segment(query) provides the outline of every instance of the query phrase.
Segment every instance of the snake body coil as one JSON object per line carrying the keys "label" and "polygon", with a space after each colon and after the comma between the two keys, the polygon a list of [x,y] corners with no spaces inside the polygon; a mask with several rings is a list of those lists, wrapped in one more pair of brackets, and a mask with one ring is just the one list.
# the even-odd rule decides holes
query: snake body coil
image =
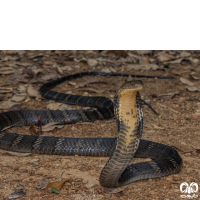
{"label": "snake body coil", "polygon": [[[160,177],[176,173],[181,170],[182,160],[177,151],[168,146],[150,141],[140,139],[142,135],[143,120],[142,107],[139,91],[143,88],[141,81],[134,81],[125,83],[118,91],[115,96],[114,103],[109,99],[105,97],[88,97],[76,95],[72,95],[49,91],[53,87],[66,80],[87,75],[103,75],[120,76],[118,75],[129,76],[126,74],[111,73],[113,74],[91,72],[93,73],[82,73],[64,77],[58,79],[44,84],[40,89],[42,96],[48,99],[53,99],[60,102],[85,106],[92,106],[98,108],[85,110],[67,110],[63,111],[57,110],[55,111],[51,110],[47,111],[41,110],[29,110],[11,111],[0,114],[0,130],[8,126],[14,125],[18,126],[29,125],[38,123],[38,117],[42,114],[42,124],[53,122],[59,122],[63,124],[68,124],[75,123],[79,121],[93,121],[99,119],[107,119],[113,116],[115,111],[118,130],[118,134],[117,138],[77,138],[22,135],[0,131],[0,148],[11,151],[24,152],[30,152],[42,154],[72,155],[93,156],[111,156],[101,173],[100,178],[101,185],[107,187],[115,187],[125,185],[137,180]],[[153,161],[128,165],[133,157],[151,158]],[[160,78],[167,78],[165,77],[157,77]],[[152,76],[149,78],[155,78]]]}

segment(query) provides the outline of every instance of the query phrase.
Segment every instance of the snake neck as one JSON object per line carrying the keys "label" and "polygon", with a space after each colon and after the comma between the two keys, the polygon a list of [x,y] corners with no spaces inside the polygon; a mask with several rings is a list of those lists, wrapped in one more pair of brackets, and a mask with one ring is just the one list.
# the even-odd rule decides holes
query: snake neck
{"label": "snake neck", "polygon": [[117,93],[114,101],[115,105],[115,114],[117,123],[118,131],[118,135],[117,142],[115,150],[113,154],[102,171],[100,178],[100,182],[102,186],[109,187],[115,187],[120,185],[119,180],[121,175],[132,159],[139,145],[140,138],[142,133],[142,109],[140,96],[139,91],[135,90],[121,90]]}
{"label": "snake neck", "polygon": [[129,154],[133,150],[132,154],[134,154],[137,149],[132,147],[135,145],[133,144],[137,144],[136,140],[141,136],[139,129],[140,122],[142,119],[142,112],[141,101],[140,96],[138,91],[125,91],[119,94],[118,98],[119,100],[115,106],[116,106],[116,112],[115,114],[117,119],[118,135],[118,140],[119,142],[117,144],[116,149],[120,149],[121,152],[125,154]]}

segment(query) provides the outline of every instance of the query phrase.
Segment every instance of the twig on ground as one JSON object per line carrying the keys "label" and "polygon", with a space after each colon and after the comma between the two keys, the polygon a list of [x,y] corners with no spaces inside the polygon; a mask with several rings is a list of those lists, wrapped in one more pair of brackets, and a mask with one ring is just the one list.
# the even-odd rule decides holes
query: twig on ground
{"label": "twig on ground", "polygon": [[149,104],[143,100],[141,99],[142,102],[146,105],[157,115],[159,114],[152,108],[150,104]]}

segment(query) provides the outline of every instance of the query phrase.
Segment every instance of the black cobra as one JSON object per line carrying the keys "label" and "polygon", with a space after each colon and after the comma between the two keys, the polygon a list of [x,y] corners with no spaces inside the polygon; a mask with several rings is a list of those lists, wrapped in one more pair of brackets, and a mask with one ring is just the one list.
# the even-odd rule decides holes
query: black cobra
{"label": "black cobra", "polygon": [[[168,146],[150,141],[144,140],[140,140],[142,134],[143,120],[142,107],[139,92],[143,87],[141,81],[134,81],[126,83],[119,89],[115,97],[114,105],[110,99],[103,97],[90,97],[73,95],[50,91],[54,87],[64,81],[74,78],[91,75],[112,76],[128,76],[130,74],[87,72],[71,75],[56,79],[45,84],[40,88],[40,92],[44,98],[50,99],[69,104],[74,104],[84,106],[96,107],[96,108],[84,110],[54,110],[25,110],[4,112],[0,114],[0,130],[5,127],[13,125],[18,126],[25,126],[38,123],[38,117],[42,114],[42,124],[53,122],[59,122],[63,124],[69,124],[81,121],[86,122],[111,118],[115,113],[117,122],[118,132],[117,138],[81,138],[59,137],[24,135],[0,131],[0,149],[19,152],[29,152],[41,154],[71,155],[88,156],[111,156],[103,169],[100,176],[100,182],[102,186],[109,187],[113,187],[122,186],[138,180],[166,176],[180,171],[182,164],[182,160],[177,151]],[[153,161],[139,163],[128,165],[133,157],[140,158],[151,158]],[[156,78],[154,76],[131,75],[134,77]],[[158,78],[173,78],[159,76]]]}

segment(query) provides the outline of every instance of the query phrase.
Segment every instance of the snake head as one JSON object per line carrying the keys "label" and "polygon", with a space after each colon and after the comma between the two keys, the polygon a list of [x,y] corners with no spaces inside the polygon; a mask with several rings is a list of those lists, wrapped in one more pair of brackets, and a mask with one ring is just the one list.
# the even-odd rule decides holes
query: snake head
{"label": "snake head", "polygon": [[118,109],[122,96],[125,97],[129,98],[131,95],[131,98],[129,99],[131,99],[135,98],[136,100],[136,96],[139,91],[143,89],[143,84],[141,80],[135,80],[131,81],[128,81],[123,84],[119,89],[116,94],[114,98],[114,112],[116,116],[118,112]]}
{"label": "snake head", "polygon": [[120,89],[125,90],[134,90],[138,91],[143,89],[143,84],[141,80],[136,80],[132,81],[128,81],[123,84]]}

